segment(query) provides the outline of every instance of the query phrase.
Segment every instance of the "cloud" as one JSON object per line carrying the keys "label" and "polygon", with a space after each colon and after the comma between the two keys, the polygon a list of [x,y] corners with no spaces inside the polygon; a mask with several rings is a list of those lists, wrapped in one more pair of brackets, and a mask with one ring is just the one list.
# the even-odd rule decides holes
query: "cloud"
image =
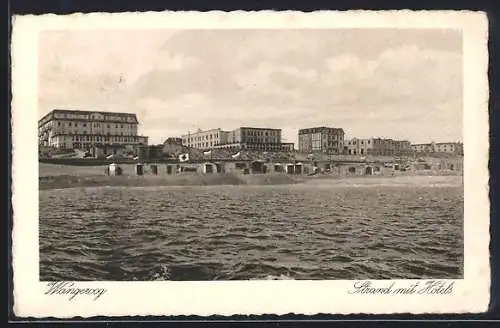
{"label": "cloud", "polygon": [[314,69],[301,70],[295,67],[280,65],[276,63],[268,62],[262,62],[255,68],[240,72],[233,76],[233,81],[245,92],[255,95],[275,95],[279,97],[295,97],[303,86],[308,84],[313,83],[317,80],[317,73]]}
{"label": "cloud", "polygon": [[396,137],[426,141],[422,133],[422,126],[437,140],[456,139],[461,135],[462,85],[460,34],[447,31],[323,30],[265,31],[245,30],[221,31],[217,30],[129,32],[105,31],[99,34],[86,32],[52,32],[42,35],[40,45],[39,101],[41,114],[55,107],[137,112],[141,121],[141,130],[159,142],[171,135],[181,134],[188,130],[217,127],[232,129],[240,125],[260,125],[283,128],[288,139],[296,141],[296,130],[305,126],[328,125],[343,127],[350,135],[363,136],[391,134]]}
{"label": "cloud", "polygon": [[394,83],[397,92],[408,94],[412,94],[420,101],[429,101],[436,102],[461,97],[462,91],[462,72],[461,68],[462,58],[461,54],[452,52],[419,49],[415,44],[395,49],[390,49],[381,54],[378,60],[377,74],[378,73],[399,83]]}
{"label": "cloud", "polygon": [[335,85],[347,76],[358,81],[366,79],[371,77],[374,71],[377,66],[377,62],[372,60],[370,61],[364,61],[360,59],[356,56],[351,54],[342,54],[337,56],[328,58],[326,60],[326,65],[329,71],[329,77]]}

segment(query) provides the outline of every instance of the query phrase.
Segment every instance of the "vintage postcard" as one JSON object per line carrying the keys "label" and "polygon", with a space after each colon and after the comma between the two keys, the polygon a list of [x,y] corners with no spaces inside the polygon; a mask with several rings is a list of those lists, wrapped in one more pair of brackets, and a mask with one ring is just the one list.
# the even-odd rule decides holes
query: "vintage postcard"
{"label": "vintage postcard", "polygon": [[145,315],[321,314],[456,313],[485,312],[490,295],[488,165],[488,27],[486,15],[478,12],[429,11],[265,12],[184,12],[15,16],[12,37],[13,213],[12,250],[14,310],[17,317],[75,317]]}

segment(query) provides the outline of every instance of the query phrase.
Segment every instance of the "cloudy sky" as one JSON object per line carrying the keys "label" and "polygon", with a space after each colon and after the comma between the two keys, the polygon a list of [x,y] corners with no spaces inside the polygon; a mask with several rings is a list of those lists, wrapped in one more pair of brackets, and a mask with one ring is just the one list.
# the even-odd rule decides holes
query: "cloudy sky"
{"label": "cloudy sky", "polygon": [[143,31],[88,31],[42,32],[39,41],[39,116],[57,108],[135,112],[139,116],[141,133],[150,136],[151,143],[162,143],[166,137],[179,135],[201,129],[215,128],[232,129],[242,125],[282,128],[284,140],[297,143],[297,129],[306,127],[319,126],[343,127],[349,137],[388,137],[406,139],[417,142],[462,140],[462,44],[460,32],[453,30],[351,29],[309,30],[165,30]]}

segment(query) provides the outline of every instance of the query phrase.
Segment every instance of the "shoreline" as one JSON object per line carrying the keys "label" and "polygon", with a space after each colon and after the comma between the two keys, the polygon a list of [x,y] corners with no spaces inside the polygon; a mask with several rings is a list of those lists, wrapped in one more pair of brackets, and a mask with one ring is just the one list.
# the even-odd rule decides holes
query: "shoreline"
{"label": "shoreline", "polygon": [[166,186],[205,186],[228,185],[277,185],[294,184],[299,183],[298,179],[284,175],[264,175],[244,175],[228,173],[220,173],[218,174],[205,175],[197,174],[183,174],[168,176],[151,176],[153,175],[137,176],[124,175],[120,176],[107,176],[103,175],[87,176],[65,175],[39,177],[39,190],[60,189],[80,187],[102,187],[106,186],[117,187],[143,187]]}
{"label": "shoreline", "polygon": [[400,184],[423,185],[449,183],[456,185],[463,184],[463,178],[459,171],[431,170],[409,171],[404,172],[394,171],[389,174],[365,175],[344,175],[324,173],[311,176],[303,175],[295,175],[273,172],[267,173],[245,174],[238,172],[233,172],[206,174],[190,172],[178,173],[167,175],[164,167],[158,171],[158,175],[153,175],[148,168],[141,177],[134,175],[134,165],[123,166],[123,175],[117,176],[106,176],[104,170],[105,166],[92,166],[84,167],[61,165],[39,164],[39,190],[111,186],[116,187],[194,186],[241,185],[294,185],[298,184],[319,185],[366,185],[389,184],[402,185]]}
{"label": "shoreline", "polygon": [[353,176],[349,177],[327,176],[289,176],[282,174],[252,174],[248,175],[229,173],[222,173],[207,175],[189,173],[169,176],[132,176],[128,175],[118,176],[91,175],[87,176],[65,175],[39,177],[39,190],[96,187],[152,187],[175,186],[231,186],[282,185],[309,185],[326,186],[339,185],[343,186],[376,185],[388,184],[393,185],[409,185],[422,186],[448,185],[457,186],[461,185],[463,180],[461,176],[443,175],[406,175],[384,176]]}

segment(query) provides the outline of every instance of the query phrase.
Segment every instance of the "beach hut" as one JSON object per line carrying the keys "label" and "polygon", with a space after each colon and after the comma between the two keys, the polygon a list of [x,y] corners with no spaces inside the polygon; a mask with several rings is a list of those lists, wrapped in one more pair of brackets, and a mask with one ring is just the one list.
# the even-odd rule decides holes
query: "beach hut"
{"label": "beach hut", "polygon": [[115,163],[111,163],[109,166],[109,175],[112,176],[116,175],[116,165]]}
{"label": "beach hut", "polygon": [[299,162],[300,163],[296,163],[294,169],[294,173],[297,174],[302,174],[303,170],[303,164]]}
{"label": "beach hut", "polygon": [[373,168],[371,166],[367,166],[366,168],[365,166],[365,175],[373,175]]}
{"label": "beach hut", "polygon": [[201,171],[204,174],[212,174],[217,172],[217,168],[216,164],[208,162],[206,162],[202,164]]}
{"label": "beach hut", "polygon": [[250,166],[252,173],[266,173],[266,169],[265,162],[261,160],[256,160],[251,162]]}
{"label": "beach hut", "polygon": [[142,176],[144,173],[144,169],[143,164],[139,163],[135,165],[134,169],[135,175],[140,176]]}
{"label": "beach hut", "polygon": [[152,174],[154,175],[158,175],[158,166],[155,164],[151,164],[150,166]]}
{"label": "beach hut", "polygon": [[274,166],[274,172],[284,172],[284,170],[283,165],[282,165],[279,163],[275,163]]}
{"label": "beach hut", "polygon": [[224,163],[215,163],[216,167],[216,171],[217,173],[221,173],[225,172],[225,168]]}
{"label": "beach hut", "polygon": [[122,174],[122,169],[117,164],[113,163],[109,165],[109,175],[112,176],[118,176]]}
{"label": "beach hut", "polygon": [[349,175],[356,175],[356,167],[352,166],[353,167],[349,167],[348,170]]}
{"label": "beach hut", "polygon": [[247,163],[245,162],[236,162],[230,161],[224,163],[224,172],[239,172],[237,173],[243,172],[243,170],[247,169]]}

